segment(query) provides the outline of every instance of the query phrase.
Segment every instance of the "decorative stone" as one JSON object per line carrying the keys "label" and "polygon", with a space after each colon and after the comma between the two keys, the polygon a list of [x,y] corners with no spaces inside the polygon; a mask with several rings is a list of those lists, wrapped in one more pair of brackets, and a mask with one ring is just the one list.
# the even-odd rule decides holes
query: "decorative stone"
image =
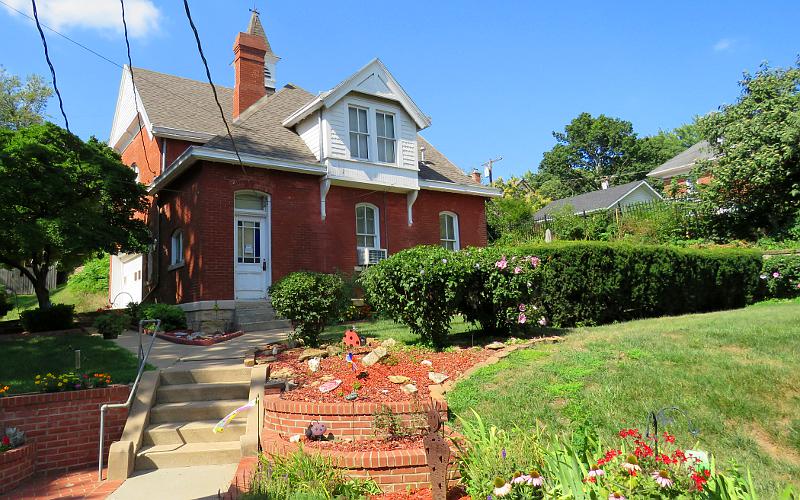
{"label": "decorative stone", "polygon": [[370,366],[376,363],[388,355],[388,352],[386,348],[381,346],[376,348],[368,354],[361,359],[361,363],[365,366]]}
{"label": "decorative stone", "polygon": [[335,379],[335,377],[331,375],[324,375],[320,378],[322,382],[325,382],[330,381]]}
{"label": "decorative stone", "polygon": [[395,384],[406,384],[412,381],[409,377],[401,375],[390,375],[386,377],[389,381]]}
{"label": "decorative stone", "polygon": [[389,338],[381,342],[381,346],[387,348],[387,349],[396,346],[397,342],[394,338]]}
{"label": "decorative stone", "polygon": [[310,371],[313,373],[317,372],[320,368],[321,358],[316,357],[308,360],[307,361],[308,366]]}
{"label": "decorative stone", "polygon": [[449,378],[449,376],[445,374],[433,372],[429,372],[428,375],[429,379],[436,384],[440,384]]}
{"label": "decorative stone", "polygon": [[326,348],[329,357],[335,357],[341,355],[343,351],[341,347],[338,345],[328,345]]}
{"label": "decorative stone", "polygon": [[401,388],[402,391],[407,394],[415,394],[418,390],[416,386],[416,385],[409,383],[410,384],[403,385]]}
{"label": "decorative stone", "polygon": [[421,363],[423,366],[432,367],[433,364],[432,361],[428,360],[425,360],[421,361]]}
{"label": "decorative stone", "polygon": [[336,379],[323,383],[319,388],[320,393],[328,393],[334,390],[340,386],[342,382],[340,379]]}
{"label": "decorative stone", "polygon": [[303,437],[299,434],[295,434],[289,438],[289,442],[294,443],[299,443],[302,438]]}
{"label": "decorative stone", "polygon": [[487,349],[496,350],[502,349],[506,347],[505,343],[500,342],[496,341],[485,346]]}
{"label": "decorative stone", "polygon": [[253,367],[255,363],[255,360],[251,357],[249,357],[244,360],[244,366],[247,367]]}
{"label": "decorative stone", "polygon": [[308,360],[312,358],[323,358],[328,356],[328,352],[325,350],[313,348],[307,348],[298,356],[298,361],[303,362]]}
{"label": "decorative stone", "polygon": [[352,401],[358,398],[358,394],[356,391],[352,391],[352,392],[347,395],[346,395],[344,399],[348,401]]}
{"label": "decorative stone", "polygon": [[296,374],[294,370],[288,367],[281,367],[270,372],[270,379],[289,379],[295,376]]}

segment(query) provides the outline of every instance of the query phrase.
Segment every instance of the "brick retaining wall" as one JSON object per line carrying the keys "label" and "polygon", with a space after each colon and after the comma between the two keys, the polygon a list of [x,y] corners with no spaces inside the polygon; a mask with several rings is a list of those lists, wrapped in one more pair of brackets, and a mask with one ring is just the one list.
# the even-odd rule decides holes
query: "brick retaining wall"
{"label": "brick retaining wall", "polygon": [[22,446],[0,453],[0,494],[7,492],[12,490],[32,475],[34,471],[35,451],[35,445],[32,443],[27,443]]}
{"label": "brick retaining wall", "polygon": [[[35,443],[35,468],[36,472],[64,471],[96,464],[99,442],[99,406],[104,403],[121,403],[126,401],[130,391],[130,386],[118,385],[106,388],[55,393],[22,395],[0,398],[0,422],[7,427],[16,427],[25,432],[26,441]],[[106,412],[105,453],[112,442],[120,439],[127,417],[127,409],[113,409]]]}

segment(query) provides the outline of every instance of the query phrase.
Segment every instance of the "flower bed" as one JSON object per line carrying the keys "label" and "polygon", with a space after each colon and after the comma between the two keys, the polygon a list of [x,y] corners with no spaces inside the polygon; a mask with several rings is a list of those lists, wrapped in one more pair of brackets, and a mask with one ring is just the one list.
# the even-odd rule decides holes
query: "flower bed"
{"label": "flower bed", "polygon": [[[157,332],[156,336],[161,339],[178,344],[184,345],[209,346],[235,338],[243,335],[244,331],[239,331],[228,333],[216,333],[207,335],[200,333],[197,334],[190,330],[176,330],[167,332]],[[147,334],[153,334],[149,330]]]}
{"label": "flower bed", "polygon": [[0,453],[0,494],[10,491],[14,489],[33,474],[35,469],[35,449],[33,443],[26,443],[19,447]]}

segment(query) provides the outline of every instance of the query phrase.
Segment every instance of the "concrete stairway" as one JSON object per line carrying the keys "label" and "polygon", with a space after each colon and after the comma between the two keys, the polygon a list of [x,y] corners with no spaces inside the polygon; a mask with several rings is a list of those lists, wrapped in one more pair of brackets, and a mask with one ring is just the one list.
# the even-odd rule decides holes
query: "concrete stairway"
{"label": "concrete stairway", "polygon": [[143,430],[141,447],[135,457],[135,470],[237,463],[242,456],[240,437],[246,433],[246,414],[233,420],[222,433],[214,434],[212,430],[215,424],[231,411],[245,404],[249,396],[251,372],[249,368],[234,367],[184,370],[166,370],[161,372],[154,403],[149,412],[149,423]]}
{"label": "concrete stairway", "polygon": [[283,328],[291,328],[291,323],[287,320],[279,320],[275,318],[275,314],[269,299],[264,300],[244,301],[236,301],[235,306],[235,317],[239,329],[246,332],[267,330]]}

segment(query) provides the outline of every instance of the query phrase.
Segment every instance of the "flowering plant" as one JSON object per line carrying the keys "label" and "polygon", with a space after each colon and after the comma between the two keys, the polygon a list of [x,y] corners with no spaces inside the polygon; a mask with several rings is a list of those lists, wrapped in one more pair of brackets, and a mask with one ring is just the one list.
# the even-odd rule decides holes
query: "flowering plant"
{"label": "flowering plant", "polygon": [[760,280],[761,294],[769,298],[790,298],[800,296],[800,256],[792,255],[785,256],[774,256],[764,260],[764,264],[760,276]]}
{"label": "flowering plant", "polygon": [[106,387],[113,382],[110,374],[104,373],[78,374],[70,372],[59,374],[48,373],[44,375],[36,375],[35,382],[40,392],[59,392]]}
{"label": "flowering plant", "polygon": [[10,389],[10,387],[6,385],[0,385],[0,397],[7,395]]}

